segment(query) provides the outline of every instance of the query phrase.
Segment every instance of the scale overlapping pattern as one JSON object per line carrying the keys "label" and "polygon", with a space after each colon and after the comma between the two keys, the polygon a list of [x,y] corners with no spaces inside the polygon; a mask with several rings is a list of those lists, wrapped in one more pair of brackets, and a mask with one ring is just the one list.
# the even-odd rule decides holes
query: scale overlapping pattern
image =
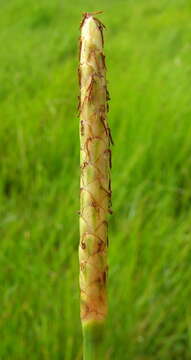
{"label": "scale overlapping pattern", "polygon": [[80,125],[81,163],[80,200],[80,244],[79,249],[80,271],[81,309],[81,317],[83,321],[94,320],[103,320],[107,312],[106,284],[108,268],[107,263],[108,231],[108,213],[111,213],[111,183],[110,179],[111,157],[111,151],[110,146],[113,142],[107,120],[108,105],[109,95],[107,89],[105,77],[105,57],[103,53],[103,31],[104,25],[91,14],[85,13],[81,25],[79,77],[80,89],[79,105]]}

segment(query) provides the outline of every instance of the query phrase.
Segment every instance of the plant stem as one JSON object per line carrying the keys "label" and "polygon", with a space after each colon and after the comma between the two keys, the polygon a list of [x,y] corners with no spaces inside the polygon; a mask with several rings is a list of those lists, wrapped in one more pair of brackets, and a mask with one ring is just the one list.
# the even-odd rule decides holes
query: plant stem
{"label": "plant stem", "polygon": [[103,346],[104,334],[104,330],[105,326],[104,323],[99,323],[94,322],[83,325],[83,350],[84,360],[96,360],[100,359],[100,360],[104,358],[104,351]]}

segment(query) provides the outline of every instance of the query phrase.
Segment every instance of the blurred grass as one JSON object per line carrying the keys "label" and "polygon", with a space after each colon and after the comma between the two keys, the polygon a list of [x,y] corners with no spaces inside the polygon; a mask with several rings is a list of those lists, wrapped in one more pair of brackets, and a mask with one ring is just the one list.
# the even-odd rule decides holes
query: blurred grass
{"label": "blurred grass", "polygon": [[107,359],[158,360],[191,360],[191,264],[191,108],[191,2],[184,0],[136,0],[116,1],[112,0],[84,1],[82,6],[76,2],[42,0],[38,2],[30,0],[1,0],[0,17],[0,118],[0,228],[1,234],[0,269],[0,360],[62,360],[81,359],[82,353],[79,313],[78,266],[78,232],[79,154],[78,121],[76,114],[78,88],[76,72],[77,64],[77,48],[79,22],[83,11],[104,10],[103,21],[107,26],[105,46],[111,102],[109,117],[115,143],[113,150],[113,204],[114,214],[110,221],[110,268],[109,291],[110,309],[106,342]]}

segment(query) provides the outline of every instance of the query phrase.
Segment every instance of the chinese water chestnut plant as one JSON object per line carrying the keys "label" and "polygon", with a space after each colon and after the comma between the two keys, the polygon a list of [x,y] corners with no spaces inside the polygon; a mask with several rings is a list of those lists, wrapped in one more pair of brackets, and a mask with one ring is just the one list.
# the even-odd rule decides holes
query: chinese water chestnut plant
{"label": "chinese water chestnut plant", "polygon": [[103,37],[103,33],[104,25],[94,15],[96,14],[85,13],[81,25],[80,52],[79,77],[80,89],[79,107],[80,123],[80,166],[81,170],[80,189],[80,238],[79,251],[80,275],[81,312],[84,346],[84,360],[103,359],[102,348],[104,336],[104,328],[107,311],[107,288],[106,290],[108,268],[107,261],[108,237],[108,214],[111,213],[111,183],[110,179],[111,159],[111,151],[110,147],[112,139],[107,120],[108,104],[109,96],[106,81],[106,74],[105,57],[103,51],[104,42]]}

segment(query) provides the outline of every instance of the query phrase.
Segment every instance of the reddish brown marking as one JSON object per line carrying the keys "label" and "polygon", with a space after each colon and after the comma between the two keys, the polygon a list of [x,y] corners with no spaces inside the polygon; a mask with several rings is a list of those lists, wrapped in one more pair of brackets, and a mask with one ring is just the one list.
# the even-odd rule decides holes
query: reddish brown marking
{"label": "reddish brown marking", "polygon": [[87,231],[83,233],[82,238],[83,239],[88,236],[93,236],[99,240],[99,241],[103,241],[102,240],[99,236],[92,232],[87,232]]}
{"label": "reddish brown marking", "polygon": [[93,57],[97,67],[97,71],[96,71],[92,74],[95,75],[100,78],[103,78],[104,77],[101,73],[102,68],[101,70],[100,67],[100,62],[98,60],[98,54],[104,55],[102,53],[98,52],[98,50],[97,49],[92,47],[89,51],[88,58],[88,62],[93,55]]}
{"label": "reddish brown marking", "polygon": [[98,24],[99,26],[102,30],[106,28],[106,27],[99,19],[94,17],[94,19]]}
{"label": "reddish brown marking", "polygon": [[86,160],[85,163],[84,161],[80,167],[82,170],[89,164]]}
{"label": "reddish brown marking", "polygon": [[99,228],[104,225],[105,225],[107,229],[108,227],[108,222],[105,220],[104,220],[99,223],[101,224],[98,224],[97,228],[96,226],[96,230],[97,232]]}
{"label": "reddish brown marking", "polygon": [[85,143],[85,145],[89,159],[90,159],[90,152],[88,146],[89,142],[92,141],[92,137],[88,137]]}
{"label": "reddish brown marking", "polygon": [[82,262],[81,261],[80,266],[81,271],[85,271],[86,267],[86,262]]}
{"label": "reddish brown marking", "polygon": [[84,124],[83,120],[80,121],[81,127],[80,128],[81,136],[84,136]]}
{"label": "reddish brown marking", "polygon": [[101,36],[102,40],[102,46],[104,46],[104,40],[103,33],[103,29],[105,29],[105,25],[98,19],[94,17],[94,19],[98,28],[100,31]]}
{"label": "reddish brown marking", "polygon": [[107,228],[108,226],[108,222],[109,221],[105,220],[101,223],[104,224]]}
{"label": "reddish brown marking", "polygon": [[97,167],[95,163],[93,164],[92,165],[90,161],[89,163],[90,165],[94,167],[94,168],[97,172],[99,174],[95,175],[95,176],[94,180],[90,182],[89,181],[86,185],[92,184],[92,183],[97,181],[99,182],[102,180],[100,179],[105,179],[105,177],[99,168],[100,167]]}
{"label": "reddish brown marking", "polygon": [[80,211],[80,216],[86,224],[88,227],[89,225],[86,219],[83,215],[83,210],[81,213]]}
{"label": "reddish brown marking", "polygon": [[89,53],[87,58],[88,62],[91,58],[92,54],[95,55],[95,48],[92,47],[89,51]]}
{"label": "reddish brown marking", "polygon": [[93,12],[89,12],[87,13],[89,16],[101,14],[104,12],[102,11],[95,11]]}
{"label": "reddish brown marking", "polygon": [[108,152],[109,156],[109,164],[111,170],[112,167],[112,160],[111,155],[112,157],[111,150],[112,149],[107,149],[103,152],[107,154]]}
{"label": "reddish brown marking", "polygon": [[92,55],[93,55],[94,60],[98,69],[99,72],[99,65],[96,53],[96,49],[95,48],[91,48],[89,52],[88,59],[89,61]]}
{"label": "reddish brown marking", "polygon": [[95,208],[95,209],[97,212],[98,214],[100,211],[100,209],[105,210],[100,204],[95,201],[91,201],[90,204],[91,207]]}
{"label": "reddish brown marking", "polygon": [[81,109],[81,99],[79,95],[78,97],[78,104],[77,108],[78,116],[80,115]]}
{"label": "reddish brown marking", "polygon": [[81,247],[84,251],[86,249],[86,245],[84,241],[81,241]]}
{"label": "reddish brown marking", "polygon": [[79,56],[78,54],[79,58],[79,62],[80,61],[81,55],[82,41],[80,36],[79,39]]}
{"label": "reddish brown marking", "polygon": [[113,212],[109,207],[108,212],[108,213],[112,215],[113,213]]}
{"label": "reddish brown marking", "polygon": [[86,141],[85,146],[88,154],[89,160],[90,158],[90,152],[88,146],[90,141],[91,142],[94,140],[100,140],[105,141],[99,136],[91,136],[93,137],[88,137]]}
{"label": "reddish brown marking", "polygon": [[89,17],[89,14],[87,13],[83,13],[82,16],[82,20],[80,24],[80,30],[84,24],[85,20]]}
{"label": "reddish brown marking", "polygon": [[106,87],[106,99],[107,101],[111,100],[108,89]]}
{"label": "reddish brown marking", "polygon": [[[110,212],[112,215],[112,209],[111,211],[112,203],[112,198],[110,198],[109,201],[109,208],[111,212]],[[111,180],[109,177],[109,190],[111,193],[111,197],[112,195],[111,184]]]}
{"label": "reddish brown marking", "polygon": [[99,72],[94,72],[94,75],[98,77],[99,78],[103,78],[104,76]]}
{"label": "reddish brown marking", "polygon": [[102,52],[100,54],[101,56],[104,69],[106,69],[105,56]]}
{"label": "reddish brown marking", "polygon": [[104,174],[102,173],[98,166],[96,166],[95,162],[94,165],[93,165],[95,169],[96,169],[99,174],[100,175],[98,175],[96,180],[100,181],[100,180],[105,178]]}
{"label": "reddish brown marking", "polygon": [[96,253],[98,253],[102,252],[105,248],[105,242],[101,239],[98,243],[98,248]]}
{"label": "reddish brown marking", "polygon": [[[99,276],[94,280],[90,282],[89,286],[93,285],[91,284],[96,284],[96,283],[100,285],[101,286],[105,284],[103,279],[103,275],[101,273],[100,276]],[[95,310],[96,312],[98,311],[96,310]],[[99,299],[99,296],[98,297]]]}
{"label": "reddish brown marking", "polygon": [[96,283],[101,284],[102,283],[102,279],[103,278],[99,277],[93,281]]}
{"label": "reddish brown marking", "polygon": [[106,243],[107,249],[109,246],[109,239],[107,235]]}
{"label": "reddish brown marking", "polygon": [[92,136],[94,136],[93,133],[92,124],[90,124],[87,120],[83,120],[83,123],[86,123],[90,130]]}
{"label": "reddish brown marking", "polygon": [[85,305],[85,311],[83,315],[83,318],[87,318],[86,317],[90,311],[90,309],[88,305],[86,303]]}
{"label": "reddish brown marking", "polygon": [[105,104],[102,104],[101,106],[100,104],[99,111],[105,113]]}
{"label": "reddish brown marking", "polygon": [[105,118],[101,113],[100,118],[100,120],[103,125],[106,135],[108,135],[108,133],[107,129],[108,129],[106,125]]}
{"label": "reddish brown marking", "polygon": [[107,128],[109,135],[109,139],[112,145],[114,145],[114,142],[112,137],[110,128],[109,127]]}
{"label": "reddish brown marking", "polygon": [[112,192],[111,189],[111,179],[109,179],[109,184],[108,188],[109,186],[109,191]]}
{"label": "reddish brown marking", "polygon": [[105,314],[101,312],[99,312],[96,308],[92,307],[91,308],[86,304],[84,305],[85,309],[86,310],[82,311],[81,316],[82,316],[82,320],[86,319],[90,313],[96,313],[94,314],[101,316],[99,317],[104,317]]}
{"label": "reddish brown marking", "polygon": [[80,188],[81,193],[83,191],[89,192],[88,193],[92,199],[93,202],[96,202],[94,197],[90,191],[82,187],[83,188]]}
{"label": "reddish brown marking", "polygon": [[85,96],[83,100],[83,102],[81,99],[80,106],[80,110],[79,108],[80,112],[81,113],[83,107],[86,99],[87,99],[87,96]]}
{"label": "reddish brown marking", "polygon": [[103,184],[100,184],[100,189],[101,189],[106,193],[109,198],[111,197],[111,191],[106,189],[101,185]]}
{"label": "reddish brown marking", "polygon": [[86,100],[88,100],[88,96],[85,96],[82,103],[80,101],[80,107],[79,112],[80,114],[84,106]]}
{"label": "reddish brown marking", "polygon": [[81,89],[81,70],[79,65],[78,70],[78,76],[79,86]]}
{"label": "reddish brown marking", "polygon": [[103,303],[105,299],[104,298],[100,293],[98,297],[98,298],[101,303]]}
{"label": "reddish brown marking", "polygon": [[99,207],[100,207],[98,203],[95,201],[91,201],[90,204],[92,207],[99,211]]}
{"label": "reddish brown marking", "polygon": [[92,92],[93,94],[93,86],[95,83],[96,82],[94,78],[94,75],[92,75],[91,78],[91,80],[87,90],[88,94],[87,98],[88,96],[88,100],[90,103],[93,99]]}

